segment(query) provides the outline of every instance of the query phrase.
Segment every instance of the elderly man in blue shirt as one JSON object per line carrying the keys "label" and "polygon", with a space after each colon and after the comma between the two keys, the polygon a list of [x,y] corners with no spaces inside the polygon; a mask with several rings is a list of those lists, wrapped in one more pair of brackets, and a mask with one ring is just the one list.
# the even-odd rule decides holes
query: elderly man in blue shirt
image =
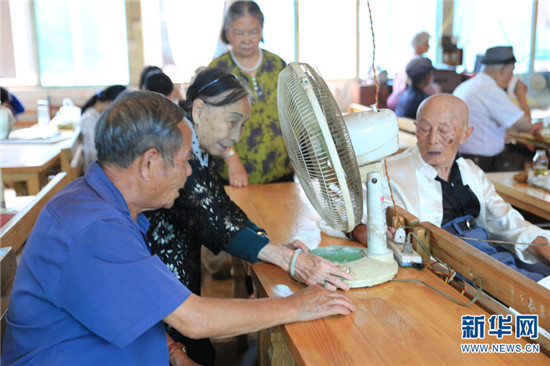
{"label": "elderly man in blue shirt", "polygon": [[148,92],[133,92],[123,96],[103,113],[98,122],[96,133],[98,161],[92,165],[84,177],[74,181],[48,203],[39,217],[25,247],[14,282],[2,352],[2,365],[164,365],[175,361],[172,356],[184,357],[181,350],[171,353],[163,323],[168,323],[187,336],[194,338],[228,336],[250,332],[288,322],[309,320],[336,314],[349,314],[356,306],[344,294],[329,291],[319,286],[309,287],[289,297],[265,300],[221,299],[202,298],[189,292],[157,256],[151,255],[146,244],[148,224],[143,211],[172,206],[191,171],[189,164],[191,145],[191,132],[179,107],[160,94]]}

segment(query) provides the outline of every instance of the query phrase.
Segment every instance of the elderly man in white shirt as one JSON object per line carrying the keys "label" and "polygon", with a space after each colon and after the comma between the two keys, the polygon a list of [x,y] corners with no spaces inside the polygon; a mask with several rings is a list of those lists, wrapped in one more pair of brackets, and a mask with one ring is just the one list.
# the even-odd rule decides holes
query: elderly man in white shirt
{"label": "elderly man in white shirt", "polygon": [[[420,219],[442,227],[454,219],[471,215],[476,226],[487,230],[490,238],[522,243],[546,244],[541,246],[532,246],[517,243],[514,247],[517,258],[509,251],[502,248],[496,248],[484,242],[468,242],[472,245],[535,281],[540,281],[550,275],[550,247],[547,245],[550,240],[550,231],[545,231],[523,219],[520,213],[514,209],[499,196],[483,171],[470,160],[466,160],[457,153],[459,145],[464,144],[472,133],[473,127],[468,125],[468,107],[458,98],[449,94],[438,94],[428,98],[419,106],[416,125],[417,145],[400,154],[387,158],[388,173],[396,204]],[[366,245],[366,225],[360,225],[352,232],[352,236]],[[385,195],[385,203],[391,204],[390,192],[386,180]],[[541,262],[535,261],[534,254],[540,258]]]}
{"label": "elderly man in white shirt", "polygon": [[[459,152],[466,158],[470,158],[486,172],[508,170],[517,170],[518,166],[507,166],[511,165],[502,154],[505,150],[506,129],[513,128],[521,132],[538,133],[543,129],[542,121],[532,125],[530,110],[526,100],[527,87],[521,80],[517,81],[514,92],[518,104],[517,107],[508,96],[505,90],[512,78],[516,60],[514,56],[512,47],[497,46],[487,50],[481,61],[484,66],[484,70],[473,78],[462,83],[454,90],[453,94],[465,102],[469,110],[469,124],[475,128],[471,138],[459,147]],[[518,168],[523,169],[523,165]]]}

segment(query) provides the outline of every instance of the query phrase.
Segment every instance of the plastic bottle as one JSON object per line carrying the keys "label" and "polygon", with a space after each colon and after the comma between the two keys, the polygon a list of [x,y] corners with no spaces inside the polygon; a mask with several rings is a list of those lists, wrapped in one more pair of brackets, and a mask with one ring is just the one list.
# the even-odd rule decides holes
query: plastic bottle
{"label": "plastic bottle", "polygon": [[546,154],[546,150],[542,149],[537,149],[535,155],[533,159],[533,172],[535,177],[540,176],[545,176],[547,175],[548,167],[548,158]]}
{"label": "plastic bottle", "polygon": [[41,126],[48,126],[50,121],[50,105],[48,100],[42,99],[37,101],[37,113],[38,125]]}

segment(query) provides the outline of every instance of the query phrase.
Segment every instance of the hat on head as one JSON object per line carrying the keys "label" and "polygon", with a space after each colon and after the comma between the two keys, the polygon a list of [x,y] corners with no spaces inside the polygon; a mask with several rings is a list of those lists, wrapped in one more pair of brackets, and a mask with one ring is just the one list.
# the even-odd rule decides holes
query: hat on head
{"label": "hat on head", "polygon": [[501,64],[506,64],[516,62],[516,58],[514,56],[513,51],[513,47],[509,46],[496,46],[498,47],[487,48],[485,55],[481,58],[481,63],[490,65]]}
{"label": "hat on head", "polygon": [[173,91],[173,84],[170,78],[165,74],[162,71],[156,70],[147,75],[144,84],[146,90],[157,92],[167,96]]}
{"label": "hat on head", "polygon": [[426,74],[434,69],[434,68],[430,59],[423,57],[413,58],[406,66],[406,71],[407,75],[411,78],[415,78]]}

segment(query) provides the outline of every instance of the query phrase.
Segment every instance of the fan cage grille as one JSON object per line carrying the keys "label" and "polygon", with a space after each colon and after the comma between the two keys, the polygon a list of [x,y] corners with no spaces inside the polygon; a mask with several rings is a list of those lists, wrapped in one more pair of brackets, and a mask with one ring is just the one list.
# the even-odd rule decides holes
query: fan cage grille
{"label": "fan cage grille", "polygon": [[[337,230],[348,231],[350,220],[356,225],[361,221],[363,209],[361,181],[358,165],[351,141],[343,117],[335,100],[324,81],[312,67],[300,62],[299,67],[306,74],[308,83],[312,86],[315,96],[325,118],[331,136],[324,136],[305,90],[294,69],[289,65],[279,74],[278,93],[278,101],[279,117],[284,140],[292,162],[295,167],[298,178],[308,198],[321,217],[332,227]],[[339,159],[344,171],[344,179],[349,191],[349,196],[353,209],[353,217],[348,217],[342,189],[333,168],[335,164],[334,159]],[[327,138],[331,139],[336,148],[338,156],[330,156],[327,146]]]}

